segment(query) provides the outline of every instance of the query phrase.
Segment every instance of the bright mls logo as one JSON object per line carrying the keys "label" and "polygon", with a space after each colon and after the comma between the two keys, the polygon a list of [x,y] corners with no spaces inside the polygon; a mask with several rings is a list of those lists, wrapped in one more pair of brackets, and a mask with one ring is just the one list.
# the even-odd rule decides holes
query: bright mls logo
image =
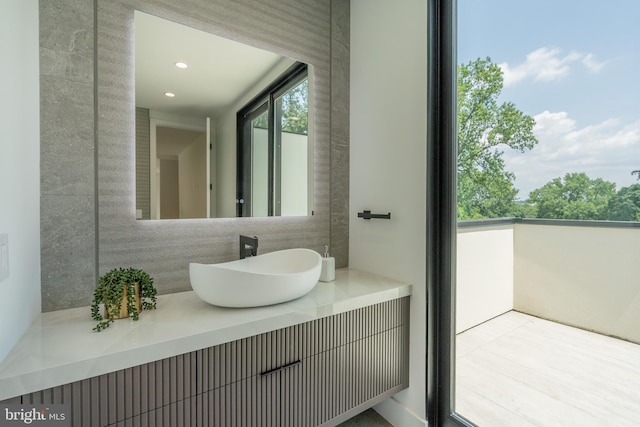
{"label": "bright mls logo", "polygon": [[70,405],[53,404],[47,405],[23,405],[15,404],[13,405],[0,405],[0,427],[10,426],[29,425],[41,427],[71,427],[70,410]]}

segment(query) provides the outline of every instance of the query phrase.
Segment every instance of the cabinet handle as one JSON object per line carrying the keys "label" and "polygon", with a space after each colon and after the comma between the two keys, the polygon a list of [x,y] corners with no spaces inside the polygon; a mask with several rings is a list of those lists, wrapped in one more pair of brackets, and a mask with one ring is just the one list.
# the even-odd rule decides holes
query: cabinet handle
{"label": "cabinet handle", "polygon": [[283,370],[286,369],[290,368],[297,365],[301,364],[301,360],[297,360],[295,361],[290,363],[283,366],[282,367]]}
{"label": "cabinet handle", "polygon": [[265,371],[260,374],[261,376],[265,376],[273,374],[277,372],[278,372],[283,369],[282,367],[278,367],[276,368],[275,368]]}
{"label": "cabinet handle", "polygon": [[296,361],[268,370],[261,373],[260,374],[261,376],[265,376],[273,374],[282,370],[290,368],[297,365],[301,364],[301,360],[296,360]]}

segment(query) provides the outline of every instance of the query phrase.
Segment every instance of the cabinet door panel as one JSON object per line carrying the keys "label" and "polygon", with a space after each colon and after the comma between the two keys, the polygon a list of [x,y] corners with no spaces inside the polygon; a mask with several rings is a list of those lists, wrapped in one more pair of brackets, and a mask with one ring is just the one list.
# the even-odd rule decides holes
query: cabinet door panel
{"label": "cabinet door panel", "polygon": [[257,376],[260,392],[257,399],[260,399],[262,408],[260,414],[261,421],[260,425],[267,427],[279,427],[280,403],[280,389],[279,376],[277,373],[272,375],[262,376]]}
{"label": "cabinet door panel", "polygon": [[315,426],[320,425],[394,388],[408,384],[406,373],[404,351],[405,328],[400,327],[306,358],[297,367],[281,371],[282,403],[282,426]]}
{"label": "cabinet door panel", "polygon": [[292,427],[303,426],[302,418],[303,408],[300,407],[300,396],[303,372],[302,363],[283,369],[280,373],[280,386],[281,390],[280,394],[281,402],[280,408],[281,412],[281,418],[280,422],[282,427]]}
{"label": "cabinet door panel", "polygon": [[278,387],[277,381],[273,379],[264,379],[259,376],[256,376],[209,391],[203,394],[201,399],[197,399],[197,403],[195,407],[195,413],[190,416],[196,421],[195,426],[246,427],[277,426],[277,411],[273,411],[269,402],[272,398],[272,394]]}

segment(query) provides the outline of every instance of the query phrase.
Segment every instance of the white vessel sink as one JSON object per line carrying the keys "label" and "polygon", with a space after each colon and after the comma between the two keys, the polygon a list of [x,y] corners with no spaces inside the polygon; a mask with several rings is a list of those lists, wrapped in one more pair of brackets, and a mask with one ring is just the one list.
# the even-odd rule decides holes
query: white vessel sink
{"label": "white vessel sink", "polygon": [[319,278],[321,270],[321,255],[314,250],[299,248],[278,251],[234,261],[216,264],[206,264],[190,263],[189,268],[191,286],[199,298],[211,304],[226,307],[252,307],[276,304],[298,298],[309,292],[316,284]]}

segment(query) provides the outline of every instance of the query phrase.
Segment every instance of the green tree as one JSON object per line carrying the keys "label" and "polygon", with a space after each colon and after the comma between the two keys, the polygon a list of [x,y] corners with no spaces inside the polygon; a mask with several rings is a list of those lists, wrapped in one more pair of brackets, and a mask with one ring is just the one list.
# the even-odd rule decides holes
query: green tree
{"label": "green tree", "polygon": [[480,59],[458,66],[458,218],[463,219],[510,216],[516,211],[515,200],[518,191],[514,186],[514,174],[506,170],[501,149],[505,147],[523,152],[534,147],[538,142],[533,133],[534,119],[516,108],[512,102],[497,103],[503,87],[503,75],[501,69],[488,58]]}
{"label": "green tree", "polygon": [[635,170],[631,172],[632,175],[636,175],[636,177],[639,181],[640,179],[640,170]]}
{"label": "green tree", "polygon": [[599,178],[591,179],[584,173],[568,173],[562,178],[556,178],[539,188],[531,192],[527,203],[536,207],[538,218],[588,220],[603,220],[608,219],[608,207],[610,199],[616,194],[615,184]]}
{"label": "green tree", "polygon": [[530,204],[525,201],[517,201],[512,212],[512,216],[518,218],[537,218],[537,206]]}
{"label": "green tree", "polygon": [[607,219],[617,221],[640,221],[640,184],[633,184],[632,186],[621,188],[610,200],[608,206],[608,215]]}
{"label": "green tree", "polygon": [[[281,128],[283,132],[287,132],[303,134],[308,134],[308,79],[306,79],[276,100],[277,109],[281,109]],[[264,114],[253,121],[253,126],[259,128],[268,129],[268,115]]]}
{"label": "green tree", "polygon": [[305,134],[308,132],[308,79],[305,80],[282,96],[282,130],[286,132]]}

